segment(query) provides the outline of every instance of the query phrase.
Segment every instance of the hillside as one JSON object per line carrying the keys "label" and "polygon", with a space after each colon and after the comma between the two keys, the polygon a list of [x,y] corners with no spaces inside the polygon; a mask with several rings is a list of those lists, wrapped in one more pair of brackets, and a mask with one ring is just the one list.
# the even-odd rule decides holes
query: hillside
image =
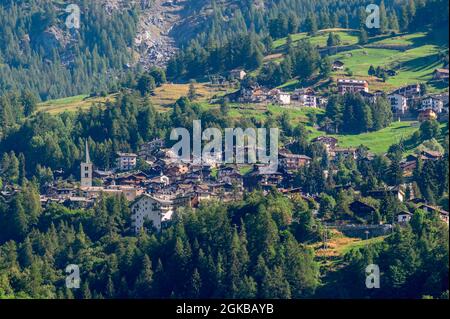
{"label": "hillside", "polygon": [[[448,42],[441,37],[436,37],[436,34],[445,33],[445,29],[423,32],[415,32],[396,35],[382,36],[371,38],[367,45],[358,45],[358,37],[359,31],[344,29],[326,29],[319,30],[317,36],[310,36],[306,33],[291,34],[292,41],[294,46],[301,40],[308,40],[313,45],[318,47],[321,52],[328,55],[331,61],[338,60],[344,62],[345,71],[336,71],[331,74],[333,79],[342,78],[354,78],[363,79],[369,82],[371,91],[381,90],[389,92],[396,88],[409,84],[422,83],[428,83],[430,92],[441,92],[448,91],[445,83],[433,81],[433,73],[435,69],[445,67],[448,63],[443,57],[448,55]],[[279,63],[283,61],[287,38],[282,38],[275,41],[273,45],[273,51],[265,57],[265,63],[272,62]],[[368,70],[371,65],[375,68],[393,69],[398,73],[390,78],[385,82],[373,76],[368,76]],[[298,79],[292,79],[278,87],[290,90],[307,85]],[[341,42],[337,47],[327,48],[327,38],[331,32],[339,37]],[[252,71],[253,76],[259,76],[260,69]],[[321,83],[314,83],[320,89]],[[340,51],[334,55],[333,51]]]}

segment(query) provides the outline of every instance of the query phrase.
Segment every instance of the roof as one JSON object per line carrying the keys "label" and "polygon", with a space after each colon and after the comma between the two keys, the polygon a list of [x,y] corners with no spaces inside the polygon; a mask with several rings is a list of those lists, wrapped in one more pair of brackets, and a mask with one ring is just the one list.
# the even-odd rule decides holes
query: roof
{"label": "roof", "polygon": [[449,73],[449,69],[445,69],[439,68],[440,69],[436,69],[435,72],[442,73],[450,74]]}
{"label": "roof", "polygon": [[368,82],[364,80],[347,79],[338,79],[338,83],[341,84],[368,84]]}
{"label": "roof", "polygon": [[279,154],[281,157],[292,158],[303,159],[308,160],[312,160],[311,158],[305,155],[302,155],[287,153],[284,152]]}
{"label": "roof", "polygon": [[134,153],[127,153],[117,152],[117,155],[120,157],[138,157],[138,155]]}

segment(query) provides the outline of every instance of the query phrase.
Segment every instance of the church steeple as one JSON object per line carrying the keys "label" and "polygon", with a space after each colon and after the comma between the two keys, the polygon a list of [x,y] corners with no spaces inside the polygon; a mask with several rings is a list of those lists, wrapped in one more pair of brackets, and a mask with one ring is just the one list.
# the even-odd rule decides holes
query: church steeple
{"label": "church steeple", "polygon": [[80,174],[81,180],[81,187],[86,187],[84,188],[92,187],[93,167],[93,165],[90,159],[89,149],[87,140],[86,139],[85,146],[85,162],[82,162],[81,165],[80,170],[81,170]]}
{"label": "church steeple", "polygon": [[86,139],[85,144],[85,153],[86,159],[85,163],[87,164],[91,164],[89,150],[88,142]]}

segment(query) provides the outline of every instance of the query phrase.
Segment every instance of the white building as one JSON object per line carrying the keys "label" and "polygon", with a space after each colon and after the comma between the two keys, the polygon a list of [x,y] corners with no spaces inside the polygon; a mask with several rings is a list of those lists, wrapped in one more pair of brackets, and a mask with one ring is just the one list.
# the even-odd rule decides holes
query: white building
{"label": "white building", "polygon": [[122,153],[120,152],[116,154],[118,155],[117,162],[117,166],[119,170],[126,171],[135,169],[137,164],[137,159],[138,155],[133,153]]}
{"label": "white building", "polygon": [[152,222],[154,227],[158,230],[160,230],[163,222],[171,219],[175,210],[174,203],[172,199],[166,198],[157,198],[152,196],[148,194],[145,194],[140,197],[134,201],[135,202],[131,205],[132,217],[132,225],[136,233],[143,229],[145,222]]}
{"label": "white building", "polygon": [[276,90],[269,92],[269,95],[273,96],[273,101],[276,103],[283,105],[287,105],[291,104],[291,94],[279,91],[280,90]]}
{"label": "white building", "polygon": [[88,145],[88,144],[86,140],[85,149],[85,155],[86,157],[85,162],[81,163],[80,171],[80,175],[81,179],[80,182],[82,188],[91,187],[92,187],[93,166],[93,164],[91,163]]}
{"label": "white building", "polygon": [[422,110],[432,109],[435,113],[439,114],[443,112],[444,104],[442,100],[434,97],[429,96],[431,97],[424,98],[422,101]]}
{"label": "white building", "polygon": [[306,107],[317,108],[318,104],[317,97],[313,95],[309,95],[305,94],[303,95],[299,95],[298,98],[299,101],[302,106]]}
{"label": "white building", "polygon": [[397,215],[397,222],[400,224],[405,224],[410,222],[412,218],[412,214],[408,212],[402,212]]}
{"label": "white building", "polygon": [[405,114],[407,112],[408,108],[408,99],[404,96],[399,94],[395,94],[395,93],[388,96],[388,99],[391,105],[392,110],[397,113]]}

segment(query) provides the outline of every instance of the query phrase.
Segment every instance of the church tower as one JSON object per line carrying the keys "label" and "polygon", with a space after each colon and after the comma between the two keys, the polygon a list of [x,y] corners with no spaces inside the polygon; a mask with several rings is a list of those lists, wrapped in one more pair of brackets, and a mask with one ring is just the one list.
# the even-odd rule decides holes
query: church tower
{"label": "church tower", "polygon": [[85,154],[86,158],[85,162],[81,162],[81,187],[92,187],[93,166],[90,159],[89,150],[88,144],[86,139],[85,149],[86,148]]}

